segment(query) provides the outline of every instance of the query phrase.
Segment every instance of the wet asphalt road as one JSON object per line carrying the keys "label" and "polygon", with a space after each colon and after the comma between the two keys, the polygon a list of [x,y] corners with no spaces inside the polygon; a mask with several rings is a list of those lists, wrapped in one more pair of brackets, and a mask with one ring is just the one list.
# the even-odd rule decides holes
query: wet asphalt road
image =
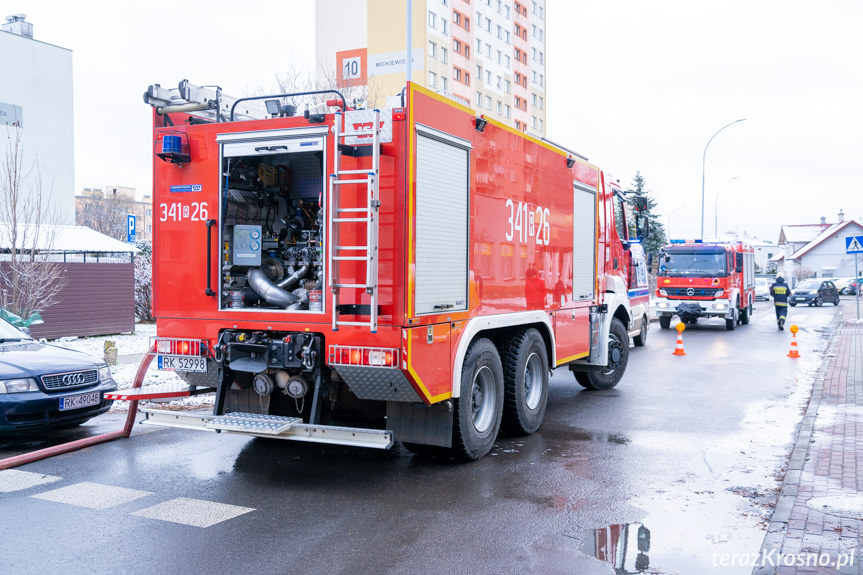
{"label": "wet asphalt road", "polygon": [[[537,434],[526,438],[500,437],[491,455],[473,464],[458,464],[414,457],[399,447],[387,452],[300,444],[202,432],[136,426],[132,437],[19,467],[12,473],[0,471],[0,573],[162,574],[309,573],[345,574],[506,573],[615,573],[611,558],[597,560],[615,549],[627,572],[648,565],[652,573],[749,573],[751,568],[718,567],[716,554],[757,553],[792,440],[838,314],[835,307],[792,309],[790,323],[799,323],[800,360],[787,358],[791,333],[777,331],[769,302],[760,302],[750,325],[727,332],[723,322],[702,322],[684,331],[685,357],[672,356],[677,332],[652,326],[646,347],[632,349],[627,374],[615,390],[584,392],[566,369],[554,372],[545,422]],[[121,428],[126,414],[112,414],[63,436],[69,438]],[[35,442],[0,442],[0,458],[45,445]]]}

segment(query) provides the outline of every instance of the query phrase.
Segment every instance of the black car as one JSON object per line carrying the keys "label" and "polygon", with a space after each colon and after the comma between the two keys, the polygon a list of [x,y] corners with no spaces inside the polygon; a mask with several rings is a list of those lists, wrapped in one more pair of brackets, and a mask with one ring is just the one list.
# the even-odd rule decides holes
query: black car
{"label": "black car", "polygon": [[97,361],[83,353],[40,342],[14,327],[6,321],[0,320],[0,435],[12,435],[54,428],[75,426],[109,410],[113,402],[104,398],[104,393],[116,390],[117,386],[106,363]]}
{"label": "black car", "polygon": [[789,299],[789,305],[794,306],[800,303],[805,303],[809,305],[821,306],[823,303],[828,302],[838,305],[840,301],[839,293],[832,281],[816,279],[803,280],[793,291]]}

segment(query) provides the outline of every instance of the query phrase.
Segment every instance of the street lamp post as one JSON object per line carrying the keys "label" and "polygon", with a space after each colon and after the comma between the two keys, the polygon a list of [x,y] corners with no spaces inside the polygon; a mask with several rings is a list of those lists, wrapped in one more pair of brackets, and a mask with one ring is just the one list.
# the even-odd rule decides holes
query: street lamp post
{"label": "street lamp post", "polygon": [[744,117],[743,119],[739,119],[724,126],[715,132],[708,141],[704,149],[702,167],[702,195],[701,226],[701,238],[704,239],[704,216],[705,194],[705,171],[706,153],[709,146],[713,139],[721,132],[732,125],[746,120]]}
{"label": "street lamp post", "polygon": [[718,190],[716,194],[715,201],[715,215],[714,234],[714,238],[718,240],[718,198],[720,193],[725,186],[732,181],[739,177],[735,176],[730,179],[723,184]]}

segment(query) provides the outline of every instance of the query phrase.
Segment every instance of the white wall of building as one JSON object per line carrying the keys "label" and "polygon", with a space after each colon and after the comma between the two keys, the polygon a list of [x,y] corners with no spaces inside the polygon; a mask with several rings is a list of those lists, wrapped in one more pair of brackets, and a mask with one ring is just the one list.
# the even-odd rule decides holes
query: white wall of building
{"label": "white wall of building", "polygon": [[0,121],[0,157],[6,158],[10,135],[14,142],[15,131],[19,130],[22,137],[25,169],[33,167],[36,161],[41,175],[43,198],[50,192],[51,204],[57,209],[60,224],[74,224],[74,142],[72,54],[70,50],[4,31],[0,31],[0,59],[2,70],[0,85],[0,110],[21,110],[20,128],[8,126],[10,119],[7,113]]}
{"label": "white wall of building", "polygon": [[[799,267],[810,270],[817,277],[853,277],[855,269],[855,256],[846,254],[845,236],[863,236],[863,226],[852,223],[821,243],[799,258]],[[863,257],[859,258],[863,263]]]}

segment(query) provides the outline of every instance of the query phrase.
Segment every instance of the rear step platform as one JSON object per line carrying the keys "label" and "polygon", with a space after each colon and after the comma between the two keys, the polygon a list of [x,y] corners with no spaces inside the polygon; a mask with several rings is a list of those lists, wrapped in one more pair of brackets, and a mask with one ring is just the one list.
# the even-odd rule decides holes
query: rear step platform
{"label": "rear step platform", "polygon": [[115,400],[137,400],[187,397],[192,395],[192,389],[186,384],[181,382],[179,383],[171,383],[146,385],[136,388],[131,388],[119,389],[113,392],[104,393],[104,399]]}
{"label": "rear step platform", "polygon": [[183,413],[174,411],[151,409],[140,410],[146,417],[141,424],[209,431],[222,431],[240,434],[297,441],[385,449],[389,449],[394,444],[392,431],[371,429],[305,424],[300,418],[281,416],[235,412],[220,416],[198,413]]}

